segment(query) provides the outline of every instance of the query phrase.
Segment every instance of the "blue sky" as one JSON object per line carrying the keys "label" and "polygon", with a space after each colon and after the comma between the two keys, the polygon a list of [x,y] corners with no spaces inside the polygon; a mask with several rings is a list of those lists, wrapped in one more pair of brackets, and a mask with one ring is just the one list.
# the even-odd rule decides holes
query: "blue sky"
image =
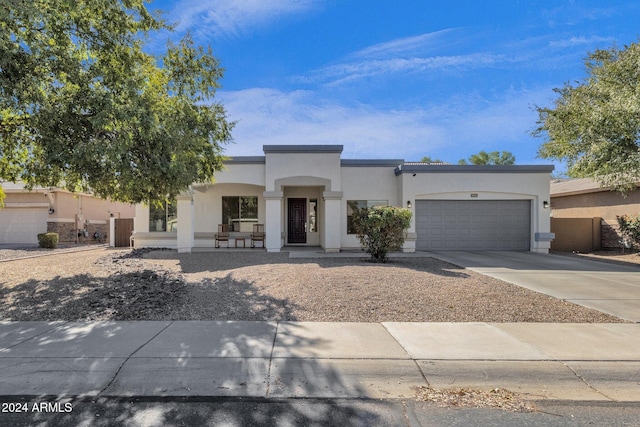
{"label": "blue sky", "polygon": [[536,157],[541,140],[529,136],[537,118],[533,105],[550,106],[555,98],[553,88],[584,77],[584,58],[589,51],[637,42],[640,36],[640,4],[636,1],[528,1],[312,0],[153,0],[149,9],[163,9],[165,20],[177,24],[175,38],[189,31],[198,44],[211,46],[226,72],[216,99],[225,105],[230,119],[238,122],[233,133],[235,142],[227,146],[228,155],[261,155],[263,144],[344,144],[343,158],[399,158],[416,161],[426,155],[453,163],[479,151],[507,150],[515,154],[518,164],[553,163]]}

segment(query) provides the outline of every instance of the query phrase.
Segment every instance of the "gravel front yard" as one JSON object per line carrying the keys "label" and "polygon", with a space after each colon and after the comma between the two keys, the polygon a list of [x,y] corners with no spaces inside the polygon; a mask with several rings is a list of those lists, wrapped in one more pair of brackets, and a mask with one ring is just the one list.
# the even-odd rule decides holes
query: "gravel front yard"
{"label": "gravel front yard", "polygon": [[640,253],[635,251],[632,252],[627,249],[624,253],[620,250],[604,250],[591,253],[556,253],[560,255],[577,257],[612,263],[624,265],[628,265],[640,267]]}
{"label": "gravel front yard", "polygon": [[[69,253],[58,253],[36,258],[0,262],[0,320],[279,320],[369,322],[396,321],[443,322],[622,322],[615,317],[540,294],[430,258],[396,258],[386,264],[373,264],[362,258],[289,259],[287,253],[271,254],[260,251],[179,254],[174,251],[155,251],[147,252],[98,248],[93,250]],[[11,256],[0,250],[0,259]]]}

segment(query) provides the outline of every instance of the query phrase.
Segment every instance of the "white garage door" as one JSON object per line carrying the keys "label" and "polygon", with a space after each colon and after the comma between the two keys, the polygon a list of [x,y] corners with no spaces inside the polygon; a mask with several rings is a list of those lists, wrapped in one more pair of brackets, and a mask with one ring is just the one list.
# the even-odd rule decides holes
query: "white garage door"
{"label": "white garage door", "polygon": [[37,234],[47,232],[47,226],[48,210],[45,208],[4,208],[0,210],[0,244],[37,244]]}
{"label": "white garage door", "polygon": [[416,205],[416,230],[417,234],[416,249],[421,250],[515,250],[529,251],[530,247],[530,233],[531,225],[529,200],[479,200],[455,201],[433,200],[417,200]]}

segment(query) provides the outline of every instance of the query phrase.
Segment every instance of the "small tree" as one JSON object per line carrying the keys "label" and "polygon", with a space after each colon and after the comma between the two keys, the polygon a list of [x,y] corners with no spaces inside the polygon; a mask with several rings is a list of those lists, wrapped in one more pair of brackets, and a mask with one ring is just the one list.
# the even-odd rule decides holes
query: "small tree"
{"label": "small tree", "polygon": [[434,159],[429,156],[424,156],[420,161],[424,163],[445,163],[443,160],[439,159]]}
{"label": "small tree", "polygon": [[632,245],[640,245],[640,214],[634,216],[625,215],[621,216],[617,216],[617,220],[620,228],[620,233],[623,238],[623,242],[628,242]]}
{"label": "small tree", "polygon": [[388,252],[401,249],[405,239],[405,232],[409,228],[412,213],[409,209],[387,206],[377,206],[369,208],[358,208],[352,205],[353,211],[353,225],[364,251],[370,253],[372,261],[377,262],[386,262],[386,257]]}
{"label": "small tree", "polygon": [[465,165],[469,164],[476,165],[514,165],[516,160],[514,155],[510,152],[506,151],[495,151],[491,152],[481,151],[477,154],[471,155],[468,160],[462,159],[457,163],[460,165]]}

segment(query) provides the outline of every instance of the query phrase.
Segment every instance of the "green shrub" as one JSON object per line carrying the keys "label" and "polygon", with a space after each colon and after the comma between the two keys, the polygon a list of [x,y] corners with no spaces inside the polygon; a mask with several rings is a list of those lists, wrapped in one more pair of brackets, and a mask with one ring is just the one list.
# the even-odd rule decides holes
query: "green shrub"
{"label": "green shrub", "polygon": [[370,208],[357,208],[357,206],[352,206],[353,212],[353,225],[364,251],[370,253],[373,261],[380,262],[386,262],[386,257],[388,252],[401,249],[405,239],[405,232],[409,227],[412,214],[409,209],[387,206],[377,206]]}
{"label": "green shrub", "polygon": [[621,235],[623,239],[623,242],[627,242],[631,244],[631,246],[636,245],[640,245],[640,214],[635,216],[625,215],[621,216],[617,216],[617,220],[619,225]]}
{"label": "green shrub", "polygon": [[52,249],[56,248],[56,246],[59,240],[59,235],[56,233],[42,233],[37,235],[38,240],[39,244],[39,247],[44,248],[48,248]]}

